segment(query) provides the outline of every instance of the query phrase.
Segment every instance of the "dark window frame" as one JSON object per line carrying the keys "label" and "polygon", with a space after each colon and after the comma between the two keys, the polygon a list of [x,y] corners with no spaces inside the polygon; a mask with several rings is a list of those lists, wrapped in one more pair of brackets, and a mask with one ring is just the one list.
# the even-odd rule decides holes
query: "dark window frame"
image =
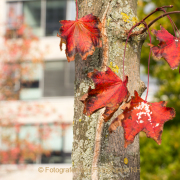
{"label": "dark window frame", "polygon": [[[18,0],[14,1],[10,0],[5,2],[7,3],[5,4],[16,3],[21,3],[22,5],[21,13],[24,17],[23,7],[23,5],[24,7],[23,2],[30,2],[37,1],[35,2],[40,1],[41,3],[41,7],[40,22],[40,26],[38,26],[44,30],[44,31],[43,35],[40,37],[51,37],[55,36],[56,34],[55,32],[53,36],[53,33],[52,33],[49,34],[47,31],[47,6],[48,0]],[[63,19],[66,19],[67,7],[67,0],[64,0],[63,1],[66,1],[65,2],[65,6],[63,14],[64,18]],[[57,21],[57,31],[58,33],[60,26],[61,28],[61,24],[58,22],[62,19],[59,19]],[[11,27],[12,28],[6,28],[10,31],[16,31],[19,29],[15,28]],[[55,2],[58,1],[62,2],[62,1],[62,0],[52,0],[50,0]],[[14,38],[12,37],[8,36],[10,37],[8,38]],[[34,28],[30,26],[32,29]],[[16,38],[18,38],[17,36]]]}

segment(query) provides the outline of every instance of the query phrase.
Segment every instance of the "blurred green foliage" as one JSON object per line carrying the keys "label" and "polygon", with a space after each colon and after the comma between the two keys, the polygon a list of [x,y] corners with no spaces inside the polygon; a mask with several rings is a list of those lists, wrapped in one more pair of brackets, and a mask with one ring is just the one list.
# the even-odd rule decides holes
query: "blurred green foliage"
{"label": "blurred green foliage", "polygon": [[[141,165],[141,180],[180,180],[180,78],[179,69],[171,70],[171,69],[165,60],[161,59],[157,61],[151,58],[150,69],[150,75],[158,79],[159,90],[155,95],[155,101],[168,101],[167,106],[175,108],[176,112],[176,117],[172,120],[165,123],[162,138],[162,144],[159,146],[156,142],[151,139],[148,139],[144,133],[140,133],[140,143]],[[166,11],[173,11],[180,10],[180,1],[174,0],[163,0],[159,1],[155,0],[138,0],[138,14],[139,20],[143,19],[146,15],[152,11],[157,7],[160,7],[166,5],[173,5],[173,8],[166,9]],[[157,21],[149,30],[153,29],[160,30],[160,24],[166,29],[174,36],[174,32],[168,18],[166,17]],[[141,63],[145,68],[145,73],[147,74],[149,48],[148,44],[149,40],[148,36],[142,48],[141,59]],[[175,23],[178,29],[180,29],[180,14],[175,14],[170,16]],[[148,23],[163,13],[164,12],[157,12],[150,17],[145,21]],[[151,35],[152,39],[152,44],[158,44],[159,42],[152,33]]]}
{"label": "blurred green foliage", "polygon": [[162,142],[160,146],[152,139],[147,138],[145,134],[146,133],[140,133],[140,147],[141,163],[141,180],[180,180],[180,143],[179,139],[180,135],[180,126],[171,126],[171,128],[165,128],[162,135]]}

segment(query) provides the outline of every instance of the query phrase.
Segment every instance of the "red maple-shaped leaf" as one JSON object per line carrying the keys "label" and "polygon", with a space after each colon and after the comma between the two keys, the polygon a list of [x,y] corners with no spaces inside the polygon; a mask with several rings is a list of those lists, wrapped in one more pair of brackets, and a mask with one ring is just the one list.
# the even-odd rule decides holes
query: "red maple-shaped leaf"
{"label": "red maple-shaped leaf", "polygon": [[93,72],[88,73],[88,77],[92,79],[93,80],[95,85],[95,89],[91,89],[91,87],[89,87],[88,93],[83,96],[82,96],[81,100],[84,104],[84,109],[83,113],[89,116],[90,115],[94,112],[101,108],[106,107],[104,114],[103,114],[105,122],[109,120],[122,103],[124,101],[126,101],[129,96],[129,93],[127,87],[128,78],[126,75],[125,81],[123,81],[108,67],[107,66],[107,71],[103,72],[100,72],[96,70]]}
{"label": "red maple-shaped leaf", "polygon": [[62,20],[59,22],[63,25],[62,26],[59,31],[61,35],[56,35],[61,38],[60,47],[61,51],[62,49],[62,43],[66,43],[66,54],[68,62],[75,60],[75,56],[78,52],[83,60],[87,60],[86,59],[88,55],[92,55],[95,49],[95,47],[102,47],[102,42],[100,38],[101,36],[101,30],[102,26],[100,21],[97,17],[92,15],[93,14],[89,14],[87,15],[74,21],[70,20]]}
{"label": "red maple-shaped leaf", "polygon": [[124,112],[121,114],[115,119],[114,119],[109,128],[110,133],[115,130],[118,126],[122,126],[124,129],[125,146],[126,148],[129,144],[133,143],[135,137],[140,131],[144,131],[146,133],[147,137],[154,139],[158,144],[161,144],[161,137],[163,129],[163,126],[165,122],[175,117],[175,110],[172,108],[166,107],[167,102],[163,101],[152,103],[147,102],[140,98],[137,92],[135,90],[135,95],[128,104],[124,108]]}
{"label": "red maple-shaped leaf", "polygon": [[151,44],[148,45],[151,47],[153,56],[157,59],[164,58],[168,63],[171,68],[172,69],[176,69],[178,66],[180,62],[180,39],[175,37],[172,35],[165,29],[161,26],[161,30],[160,30],[157,31],[153,29],[152,32],[160,42],[157,47]]}

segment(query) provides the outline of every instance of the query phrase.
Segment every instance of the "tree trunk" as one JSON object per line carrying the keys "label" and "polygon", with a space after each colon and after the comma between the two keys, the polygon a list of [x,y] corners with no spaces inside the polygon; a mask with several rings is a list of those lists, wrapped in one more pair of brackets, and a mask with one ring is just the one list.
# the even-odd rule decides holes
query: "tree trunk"
{"label": "tree trunk", "polygon": [[[136,12],[137,4],[137,0],[78,0],[79,14],[79,18],[90,13],[99,17],[104,27],[104,34],[107,34],[107,42],[103,41],[103,48],[99,49],[97,47],[93,55],[88,57],[84,62],[79,55],[76,55],[75,66],[76,71],[75,78],[75,94],[74,109],[73,132],[73,149],[72,156],[73,176],[73,180],[83,180],[87,179],[100,180],[108,180],[112,179],[123,180],[140,180],[140,163],[139,140],[139,135],[136,136],[133,144],[129,145],[125,150],[124,146],[124,133],[122,127],[117,128],[117,130],[111,134],[109,134],[108,129],[111,121],[121,113],[120,109],[115,113],[111,120],[105,123],[101,132],[98,128],[100,127],[102,110],[100,110],[88,117],[83,114],[84,104],[79,101],[80,97],[86,93],[87,93],[89,86],[94,86],[93,81],[87,78],[87,73],[91,72],[95,69],[102,70],[106,63],[122,80],[123,64],[123,55],[127,36],[125,36],[125,31],[130,29],[137,20]],[[146,36],[145,34],[140,36],[131,38],[128,42],[126,51],[125,66],[125,75],[128,75],[128,89],[131,95],[134,95],[134,89],[141,95],[145,89],[145,85],[140,79],[140,59],[141,47]],[[94,151],[98,154],[99,152],[99,156],[94,157]],[[97,136],[98,132],[100,135],[100,144]],[[104,60],[107,54],[107,62]],[[108,48],[108,53],[104,50]]]}

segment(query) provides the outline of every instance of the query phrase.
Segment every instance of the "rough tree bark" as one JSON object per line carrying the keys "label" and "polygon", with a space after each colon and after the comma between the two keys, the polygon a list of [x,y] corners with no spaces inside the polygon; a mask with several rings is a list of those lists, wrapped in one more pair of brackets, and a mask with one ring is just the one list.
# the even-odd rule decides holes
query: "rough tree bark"
{"label": "rough tree bark", "polygon": [[[75,94],[74,109],[73,132],[73,149],[72,156],[73,180],[82,180],[89,179],[108,180],[112,179],[123,180],[140,180],[140,163],[139,140],[139,135],[136,136],[133,144],[129,145],[125,150],[124,145],[124,137],[123,128],[119,127],[116,131],[111,134],[108,133],[108,128],[110,123],[121,111],[120,109],[116,112],[109,122],[105,123],[101,134],[99,146],[100,150],[100,155],[96,157],[98,162],[94,158],[94,153],[95,145],[98,141],[95,137],[98,130],[96,130],[100,121],[102,110],[100,110],[88,117],[83,114],[83,110],[84,106],[82,102],[79,101],[80,97],[85,94],[90,86],[94,86],[93,82],[87,77],[87,73],[93,71],[94,69],[102,70],[104,66],[104,58],[103,49],[104,48],[108,47],[108,52],[106,52],[108,62],[107,64],[116,74],[122,78],[123,66],[123,53],[127,36],[125,36],[125,31],[130,29],[137,20],[137,0],[78,0],[79,14],[79,18],[92,12],[94,16],[98,16],[100,20],[104,22],[105,33],[107,33],[107,38],[108,42],[104,42],[103,48],[95,50],[93,55],[88,57],[86,61],[82,61],[79,55],[76,55],[75,66],[76,71],[75,78]],[[145,89],[145,85],[140,79],[140,58],[141,48],[146,35],[145,33],[143,35],[131,38],[128,42],[126,51],[125,66],[125,75],[129,75],[128,89],[132,96],[135,89],[141,95]]]}

